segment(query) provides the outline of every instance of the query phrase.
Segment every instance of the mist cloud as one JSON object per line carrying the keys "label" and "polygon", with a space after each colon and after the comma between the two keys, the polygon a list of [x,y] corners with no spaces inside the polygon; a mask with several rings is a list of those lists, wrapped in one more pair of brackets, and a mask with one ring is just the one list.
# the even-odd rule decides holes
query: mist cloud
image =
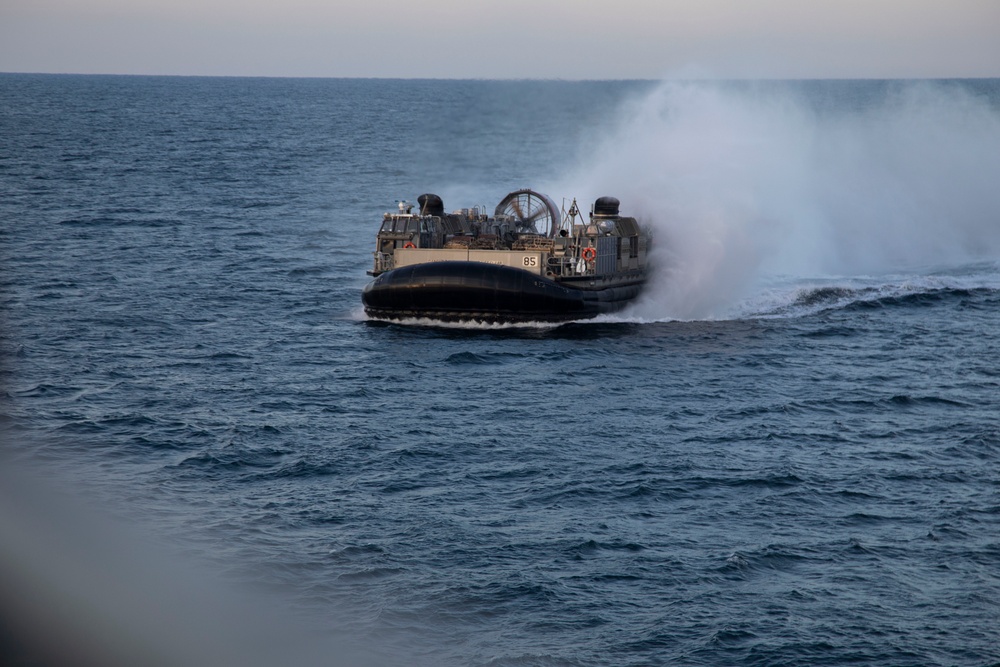
{"label": "mist cloud", "polygon": [[628,212],[644,218],[655,228],[659,275],[644,306],[650,317],[689,319],[724,316],[766,276],[783,275],[803,278],[910,271],[1000,257],[1000,109],[958,84],[916,82],[889,84],[830,84],[826,92],[796,84],[667,83],[625,107],[620,119],[599,148],[582,161],[587,166],[569,175],[557,190],[619,196]]}

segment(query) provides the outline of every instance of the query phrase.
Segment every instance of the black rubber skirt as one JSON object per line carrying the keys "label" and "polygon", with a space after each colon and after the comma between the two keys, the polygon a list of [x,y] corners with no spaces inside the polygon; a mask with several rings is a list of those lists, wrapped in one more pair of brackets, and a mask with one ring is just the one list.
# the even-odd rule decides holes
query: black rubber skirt
{"label": "black rubber skirt", "polygon": [[565,286],[547,278],[512,267],[465,261],[443,261],[410,265],[381,274],[364,289],[362,299],[367,315],[375,319],[392,320],[419,318],[446,321],[522,322],[545,322],[583,319],[622,308],[642,290],[641,282],[602,289],[581,289]]}

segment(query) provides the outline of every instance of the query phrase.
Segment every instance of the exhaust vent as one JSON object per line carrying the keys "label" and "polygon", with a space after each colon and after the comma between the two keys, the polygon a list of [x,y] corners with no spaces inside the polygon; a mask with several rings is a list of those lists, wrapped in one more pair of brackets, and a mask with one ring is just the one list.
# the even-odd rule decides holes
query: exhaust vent
{"label": "exhaust vent", "polygon": [[423,194],[418,197],[418,203],[420,211],[420,215],[435,216],[442,217],[445,215],[443,201],[438,195],[432,194]]}
{"label": "exhaust vent", "polygon": [[605,217],[617,217],[619,214],[619,209],[620,203],[618,199],[614,197],[606,196],[597,199],[594,204],[594,215]]}

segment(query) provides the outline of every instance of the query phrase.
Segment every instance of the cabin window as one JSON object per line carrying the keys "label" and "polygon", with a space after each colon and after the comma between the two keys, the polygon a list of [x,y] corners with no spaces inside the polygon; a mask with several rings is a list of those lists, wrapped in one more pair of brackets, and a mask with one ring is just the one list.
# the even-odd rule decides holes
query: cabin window
{"label": "cabin window", "polygon": [[638,258],[639,242],[639,236],[633,236],[629,238],[630,243],[630,247],[629,258]]}

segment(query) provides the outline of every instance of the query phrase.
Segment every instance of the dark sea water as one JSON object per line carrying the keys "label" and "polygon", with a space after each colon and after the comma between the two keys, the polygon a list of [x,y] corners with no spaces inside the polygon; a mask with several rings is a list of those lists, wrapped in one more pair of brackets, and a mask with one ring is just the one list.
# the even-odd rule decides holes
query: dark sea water
{"label": "dark sea water", "polygon": [[[280,623],[309,629],[320,655],[290,646],[269,664],[430,665],[1000,665],[1000,81],[720,83],[312,80],[0,75],[0,400],[7,466],[25,465],[110,507],[247,589],[278,589],[279,606],[262,592],[257,602]],[[610,193],[657,230],[658,271],[644,300],[618,317],[557,326],[447,328],[367,322],[359,306],[378,223],[397,200],[437,191],[449,209],[497,202],[507,191],[527,186],[583,203]],[[18,497],[7,492],[7,513],[19,513]]]}

